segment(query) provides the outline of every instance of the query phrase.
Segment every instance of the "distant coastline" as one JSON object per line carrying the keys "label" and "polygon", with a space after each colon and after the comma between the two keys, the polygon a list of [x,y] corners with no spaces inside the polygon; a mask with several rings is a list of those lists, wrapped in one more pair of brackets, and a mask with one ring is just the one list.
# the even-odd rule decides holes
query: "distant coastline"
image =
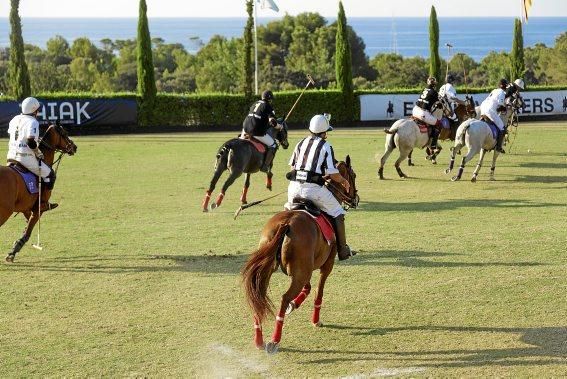
{"label": "distant coastline", "polygon": [[[428,18],[406,17],[384,18],[370,18],[350,17],[347,22],[366,43],[366,54],[371,58],[377,54],[396,52],[404,57],[419,56],[427,57],[429,53],[428,38]],[[511,47],[514,18],[490,17],[477,18],[473,17],[440,18],[440,46],[450,43],[455,47],[452,53],[462,52],[479,61],[491,51],[509,51]],[[79,37],[86,37],[98,44],[103,38],[118,39],[135,39],[137,18],[22,18],[23,34],[26,43],[45,48],[47,40],[57,35],[61,35],[70,42]],[[196,53],[202,44],[206,44],[213,35],[218,34],[227,38],[240,37],[246,21],[244,17],[228,18],[210,18],[192,17],[190,18],[153,18],[149,20],[152,37],[160,37],[167,43],[181,43],[190,53]],[[529,47],[541,42],[550,47],[560,34],[567,31],[567,17],[541,17],[529,19],[529,23],[524,25],[524,46]],[[7,18],[0,18],[0,47],[9,47],[9,23]],[[261,17],[259,23],[264,24],[282,17],[267,18]],[[445,59],[448,52],[441,48],[440,53]],[[332,23],[335,19],[328,17],[327,22]]]}

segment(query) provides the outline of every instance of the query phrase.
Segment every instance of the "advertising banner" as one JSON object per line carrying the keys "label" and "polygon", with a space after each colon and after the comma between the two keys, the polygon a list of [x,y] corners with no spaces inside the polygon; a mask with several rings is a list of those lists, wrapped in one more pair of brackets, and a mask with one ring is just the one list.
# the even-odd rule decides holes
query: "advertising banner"
{"label": "advertising banner", "polygon": [[[361,115],[361,121],[387,120],[391,119],[394,120],[410,116],[414,105],[421,94],[376,94],[360,95]],[[567,116],[567,90],[561,91],[529,92],[522,92],[521,94],[527,106],[520,113],[520,115],[540,116],[559,115],[563,114]],[[471,95],[478,106],[488,95],[488,93],[480,93]],[[465,94],[458,94],[459,99],[464,100]]]}
{"label": "advertising banner", "polygon": [[[137,122],[137,104],[135,99],[76,99],[54,100],[45,100],[38,98],[42,106],[38,119],[41,125],[55,122],[58,118],[62,125],[69,129],[75,126],[82,126],[91,127],[102,126],[124,126],[135,125]],[[15,101],[9,101],[7,102],[0,102],[0,130],[7,130],[9,121],[16,115],[21,113],[20,104]]]}

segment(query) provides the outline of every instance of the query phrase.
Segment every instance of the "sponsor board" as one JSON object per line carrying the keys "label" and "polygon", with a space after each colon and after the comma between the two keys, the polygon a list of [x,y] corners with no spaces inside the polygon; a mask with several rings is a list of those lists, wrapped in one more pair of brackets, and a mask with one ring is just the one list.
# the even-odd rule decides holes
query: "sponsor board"
{"label": "sponsor board", "polygon": [[[410,116],[415,103],[421,94],[374,94],[360,95],[361,117],[361,121],[387,120],[391,119],[394,120]],[[560,91],[524,92],[521,93],[526,105],[524,109],[520,111],[520,115],[541,116],[560,115],[562,114],[567,116],[567,90]],[[471,95],[474,101],[478,106],[488,95],[488,93],[478,93]],[[465,94],[458,94],[459,99],[464,100]]]}
{"label": "sponsor board", "polygon": [[[59,119],[62,125],[71,127],[76,126],[120,126],[135,125],[137,122],[137,102],[133,99],[76,99],[54,100],[45,100],[38,98],[42,106],[38,115],[38,119],[41,125],[49,124]],[[14,101],[0,102],[0,130],[7,130],[8,124],[13,117],[21,113],[20,103]]]}

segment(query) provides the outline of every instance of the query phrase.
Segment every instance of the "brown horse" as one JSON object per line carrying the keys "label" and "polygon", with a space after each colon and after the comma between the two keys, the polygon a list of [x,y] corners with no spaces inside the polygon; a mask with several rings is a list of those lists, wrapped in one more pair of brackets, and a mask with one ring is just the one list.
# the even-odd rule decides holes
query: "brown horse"
{"label": "brown horse", "polygon": [[[253,311],[255,332],[254,341],[257,348],[261,349],[265,348],[268,353],[276,353],[280,342],[285,315],[299,307],[311,290],[310,282],[313,270],[320,269],[320,276],[315,298],[312,322],[315,326],[320,326],[320,312],[325,282],[332,270],[337,251],[335,240],[329,245],[312,217],[301,211],[284,211],[276,214],[266,224],[262,232],[258,249],[252,253],[242,271],[244,286],[248,302]],[[270,278],[279,266],[291,279],[291,285],[282,297],[271,342],[264,344],[261,325],[268,313],[273,314],[273,305],[267,294]],[[342,176],[349,181],[350,189],[347,194],[342,186],[332,183],[327,187],[346,208],[355,208],[358,204],[359,199],[355,185],[355,174],[350,163],[350,158],[348,155],[345,162],[339,162],[337,167]]]}
{"label": "brown horse", "polygon": [[[27,225],[21,238],[15,241],[12,250],[6,257],[6,262],[13,262],[16,255],[29,239],[35,225],[41,216],[38,207],[38,194],[29,194],[23,179],[14,169],[4,166],[0,166],[0,226],[2,226],[14,212],[21,212],[27,220]],[[72,155],[76,153],[77,147],[69,137],[67,132],[59,125],[49,125],[40,141],[40,149],[44,155],[43,161],[51,167],[55,161],[54,157],[56,152]],[[41,202],[49,200],[52,191],[42,187]]]}

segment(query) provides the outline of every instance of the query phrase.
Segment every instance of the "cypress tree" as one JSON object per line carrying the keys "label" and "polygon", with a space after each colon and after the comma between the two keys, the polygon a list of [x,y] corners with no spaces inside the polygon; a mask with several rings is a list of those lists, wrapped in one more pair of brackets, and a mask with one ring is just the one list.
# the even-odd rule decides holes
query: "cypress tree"
{"label": "cypress tree", "polygon": [[441,63],[439,55],[439,24],[438,24],[436,11],[434,6],[432,6],[431,9],[429,24],[430,51],[430,64],[429,75],[435,77],[438,81],[442,81],[441,74]]}
{"label": "cypress tree", "polygon": [[339,10],[337,22],[336,43],[335,66],[337,88],[342,91],[345,110],[345,121],[352,121],[354,114],[354,93],[352,79],[352,63],[350,43],[348,37],[348,31],[346,17],[342,3],[342,1],[339,1]]}
{"label": "cypress tree", "polygon": [[243,66],[243,92],[247,98],[252,97],[253,93],[252,85],[253,77],[252,62],[253,34],[253,26],[254,22],[253,15],[253,0],[246,0],[246,10],[248,14],[248,19],[244,31],[244,43]]}
{"label": "cypress tree", "polygon": [[510,79],[513,80],[518,78],[522,78],[525,72],[524,50],[523,46],[523,42],[522,25],[519,19],[515,19],[514,36],[511,54],[511,75]]}
{"label": "cypress tree", "polygon": [[139,14],[137,38],[137,80],[138,78],[137,89],[140,103],[139,110],[139,122],[143,125],[148,125],[151,119],[157,91],[155,82],[151,43],[151,39],[149,29],[147,15],[147,6],[145,0],[140,0],[139,7]]}
{"label": "cypress tree", "polygon": [[22,35],[21,20],[18,12],[19,6],[19,0],[11,0],[10,22],[11,26],[10,41],[9,81],[12,94],[20,101],[31,95],[31,90],[29,73],[24,54],[24,44]]}

